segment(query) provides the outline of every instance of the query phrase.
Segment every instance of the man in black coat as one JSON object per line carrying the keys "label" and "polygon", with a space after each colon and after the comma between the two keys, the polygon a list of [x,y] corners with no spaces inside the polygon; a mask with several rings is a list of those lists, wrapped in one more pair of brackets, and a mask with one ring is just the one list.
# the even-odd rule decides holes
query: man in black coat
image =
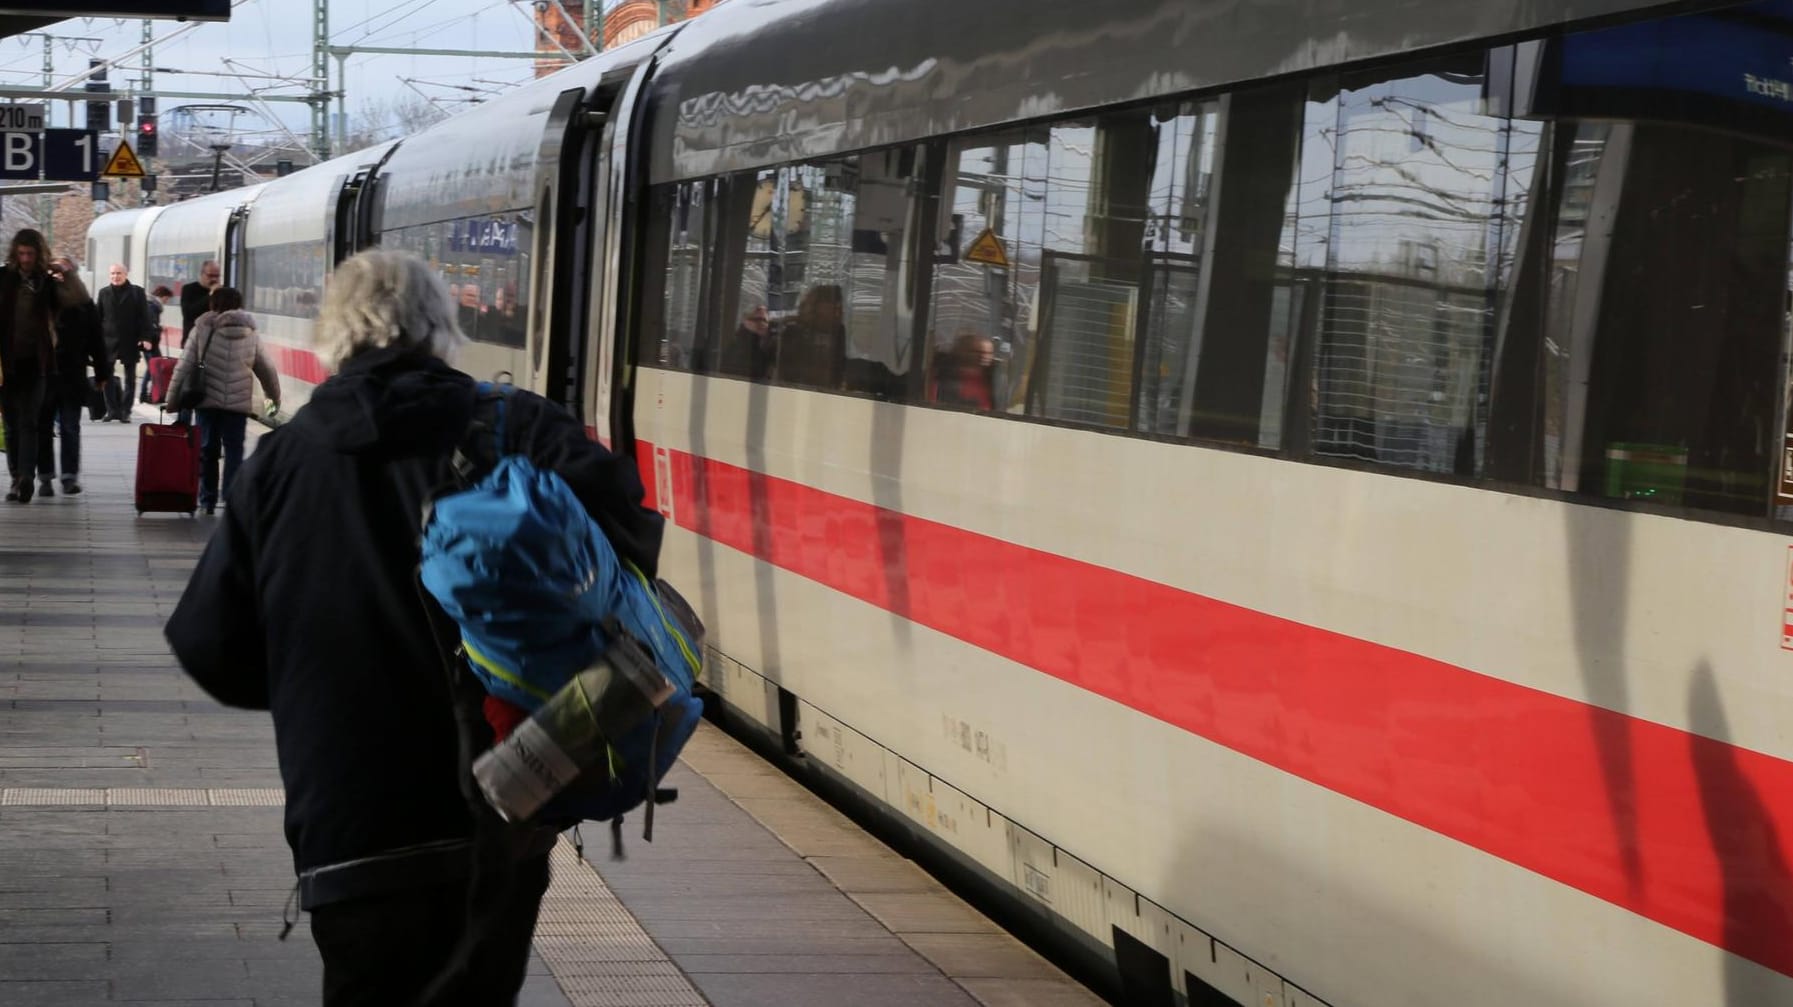
{"label": "man in black coat", "polygon": [[98,293],[97,306],[106,346],[111,359],[122,373],[122,381],[116,378],[109,380],[105,388],[107,411],[105,419],[128,423],[137,390],[137,371],[144,345],[150,342],[154,336],[148,300],[143,288],[129,281],[127,266],[114,263],[109,270],[109,284]]}
{"label": "man in black coat", "polygon": [[216,261],[208,260],[202,264],[199,279],[182,286],[180,292],[183,344],[190,336],[196,320],[209,310],[209,300],[211,292],[222,285],[221,267]]}
{"label": "man in black coat", "polygon": [[[55,372],[51,375],[39,417],[39,438],[36,464],[39,482],[38,495],[52,497],[57,474],[57,442],[60,441],[61,483],[64,494],[73,495],[83,491],[79,479],[81,463],[81,425],[90,390],[109,387],[112,379],[110,363],[98,309],[93,301],[84,299],[60,310],[56,317]],[[66,282],[77,283],[72,262],[65,258],[55,260],[55,267],[70,277]],[[61,429],[58,438],[50,436],[53,427]]]}
{"label": "man in black coat", "polygon": [[[490,898],[481,936],[456,971],[452,953],[464,938],[475,818],[465,795],[457,722],[436,637],[415,580],[424,500],[447,483],[453,450],[465,437],[476,407],[477,383],[443,361],[462,341],[444,283],[415,255],[375,249],[350,258],[333,275],[318,324],[320,354],[338,370],[288,423],[263,436],[227,494],[225,513],[164,632],[181,664],[211,696],[231,706],[271,710],[286,800],[286,833],[299,877],[299,898],[324,961],[325,1005],[412,1003],[433,977],[453,976],[437,1003],[511,1003],[521,984],[555,834],[547,829],[525,830],[512,846],[501,897]],[[538,396],[518,391],[505,402],[506,447],[563,476],[622,555],[653,575],[663,520],[641,505],[643,490],[635,464],[590,441],[575,417]]]}

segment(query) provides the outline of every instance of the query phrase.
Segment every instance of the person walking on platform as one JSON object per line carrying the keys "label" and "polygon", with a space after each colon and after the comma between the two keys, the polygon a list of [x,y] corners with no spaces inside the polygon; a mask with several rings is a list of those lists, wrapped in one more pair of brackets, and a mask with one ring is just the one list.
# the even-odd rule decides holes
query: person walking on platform
{"label": "person walking on platform", "polygon": [[142,346],[145,365],[137,400],[144,402],[151,402],[152,377],[149,362],[162,356],[161,349],[164,310],[175,294],[168,286],[159,284],[150,292],[147,303],[150,314],[150,337]]}
{"label": "person walking on platform", "polygon": [[[39,415],[39,438],[36,465],[39,482],[38,495],[53,497],[57,471],[58,441],[60,445],[62,489],[68,496],[82,492],[79,476],[81,465],[82,423],[90,390],[110,387],[111,366],[98,309],[93,301],[84,298],[78,303],[61,309],[55,320],[56,335],[55,372],[50,380]],[[74,265],[66,258],[57,258],[53,265],[76,283]],[[51,428],[59,428],[59,437],[50,436]]]}
{"label": "person walking on platform", "polygon": [[55,369],[54,319],[58,310],[87,301],[86,291],[73,273],[52,268],[48,247],[40,232],[28,228],[17,231],[10,244],[4,268],[0,268],[0,370],[5,376],[5,385],[0,387],[0,404],[7,432],[6,443],[10,487],[5,500],[16,503],[29,503],[33,495],[32,475],[38,456],[39,437],[49,433],[38,428],[42,402]]}
{"label": "person walking on platform", "polygon": [[[416,255],[375,249],[346,260],[332,275],[318,322],[320,354],[335,371],[291,421],[264,436],[229,492],[229,505],[165,631],[184,669],[219,702],[272,712],[300,899],[324,962],[323,1001],[328,1007],[413,1003],[433,981],[450,985],[435,1003],[510,1004],[522,985],[555,832],[519,826],[504,862],[508,884],[479,887],[485,909],[477,929],[467,932],[475,813],[463,791],[457,722],[431,620],[416,581],[424,501],[445,484],[475,413],[478,385],[445,362],[465,340],[444,282]],[[576,417],[539,396],[516,390],[505,400],[505,447],[564,477],[623,556],[654,577],[663,519],[642,505],[643,489],[635,464],[589,440]],[[464,934],[474,941],[461,969],[453,968]],[[491,739],[483,721],[469,726],[482,749]]]}
{"label": "person walking on platform", "polygon": [[[220,264],[213,260],[207,260],[201,265],[199,278],[182,286],[180,292],[182,343],[183,348],[191,338],[197,319],[210,310],[209,303],[211,292],[223,284]],[[189,410],[178,410],[175,422],[182,424],[191,424],[193,417]],[[175,399],[169,396],[168,400],[171,404]]]}
{"label": "person walking on platform", "polygon": [[143,288],[129,281],[127,266],[115,263],[109,268],[109,285],[101,290],[97,298],[98,311],[110,357],[122,375],[108,381],[105,390],[107,413],[105,420],[128,423],[137,392],[137,371],[143,345],[152,338],[152,316],[148,298]]}
{"label": "person walking on platform", "polygon": [[255,412],[255,383],[257,379],[277,409],[282,396],[276,370],[260,343],[253,317],[243,309],[243,298],[235,288],[219,286],[210,293],[211,310],[198,318],[170,381],[168,400],[179,403],[190,384],[203,381],[203,396],[197,411],[202,443],[200,504],[207,515],[213,514],[220,495],[218,463],[223,454],[223,489],[228,490],[242,461],[247,421]]}

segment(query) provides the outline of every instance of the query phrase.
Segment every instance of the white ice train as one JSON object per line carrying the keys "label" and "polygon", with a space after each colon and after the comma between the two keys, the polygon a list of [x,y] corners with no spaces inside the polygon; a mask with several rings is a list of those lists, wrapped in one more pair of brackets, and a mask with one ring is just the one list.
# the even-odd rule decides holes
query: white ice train
{"label": "white ice train", "polygon": [[88,262],[125,258],[149,284],[191,279],[203,257],[219,257],[265,323],[295,403],[319,377],[309,322],[332,264],[369,243],[419,251],[455,285],[479,376],[503,372],[580,412],[594,435],[639,458],[649,494],[669,519],[664,568],[700,605],[713,633],[712,685],[736,720],[783,744],[815,777],[876,807],[1106,969],[1125,1002],[1278,1005],[1793,1004],[1793,436],[1789,436],[1789,247],[1793,218],[1793,3],[1483,2],[737,0],[404,139],[252,188],[96,222]]}

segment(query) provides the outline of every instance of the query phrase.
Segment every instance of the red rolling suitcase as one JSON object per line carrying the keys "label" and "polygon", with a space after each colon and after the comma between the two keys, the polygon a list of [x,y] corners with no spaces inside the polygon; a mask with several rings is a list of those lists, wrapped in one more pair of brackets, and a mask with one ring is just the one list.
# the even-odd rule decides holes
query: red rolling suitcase
{"label": "red rolling suitcase", "polygon": [[135,505],[139,515],[148,512],[184,512],[190,516],[196,512],[198,505],[200,458],[200,438],[196,427],[178,424],[144,424],[139,426],[139,441],[135,485]]}
{"label": "red rolling suitcase", "polygon": [[160,405],[165,402],[167,390],[178,360],[170,356],[159,356],[148,360],[148,371],[150,378],[150,395],[147,401],[151,404]]}

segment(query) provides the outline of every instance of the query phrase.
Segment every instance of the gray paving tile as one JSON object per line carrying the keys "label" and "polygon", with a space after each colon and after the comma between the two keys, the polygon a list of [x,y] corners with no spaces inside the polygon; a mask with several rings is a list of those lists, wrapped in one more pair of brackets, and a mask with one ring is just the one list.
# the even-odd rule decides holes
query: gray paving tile
{"label": "gray paving tile", "polygon": [[938,970],[916,954],[900,952],[883,954],[836,954],[820,953],[768,954],[683,954],[674,956],[675,962],[688,973],[799,974],[888,974],[939,975]]}
{"label": "gray paving tile", "polygon": [[815,974],[746,975],[736,973],[710,974],[695,973],[690,978],[715,1007],[841,1007],[850,1003],[854,1007],[975,1007],[975,1001],[960,987],[940,976],[875,974],[861,975]]}
{"label": "gray paving tile", "polygon": [[1105,1001],[1097,997],[1083,986],[1065,979],[962,979],[959,984],[983,1007],[1105,1007]]}

